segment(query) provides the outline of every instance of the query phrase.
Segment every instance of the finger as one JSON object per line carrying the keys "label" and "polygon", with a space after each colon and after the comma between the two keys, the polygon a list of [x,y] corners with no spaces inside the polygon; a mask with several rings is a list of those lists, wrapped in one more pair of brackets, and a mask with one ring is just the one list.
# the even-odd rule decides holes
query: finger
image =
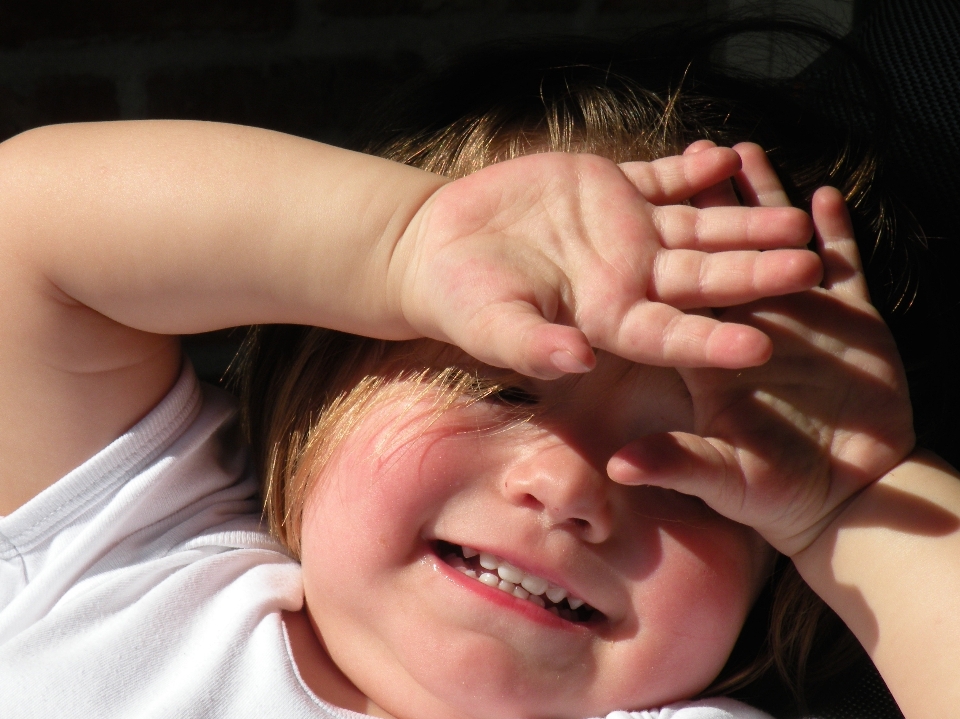
{"label": "finger", "polygon": [[450,332],[451,340],[477,359],[493,366],[510,368],[525,375],[541,379],[555,379],[569,373],[583,373],[593,369],[596,361],[591,345],[584,334],[578,328],[550,323],[542,316],[537,308],[526,302],[504,302],[487,306],[475,314],[471,320],[463,325],[463,331]]}
{"label": "finger", "polygon": [[869,292],[863,272],[862,264],[849,214],[842,194],[834,188],[822,187],[817,190],[812,201],[812,210],[818,251],[823,259],[824,269],[823,287],[838,294],[862,300],[869,301]]}
{"label": "finger", "polygon": [[[727,206],[739,206],[739,200],[729,179],[724,180],[692,196],[689,201],[692,207],[701,208]],[[717,146],[712,141],[703,139],[694,142],[684,151],[684,155],[694,154]]]}
{"label": "finger", "polygon": [[721,441],[681,432],[674,432],[646,436],[621,449],[607,463],[607,473],[613,481],[627,485],[651,485],[665,487],[700,498],[715,511],[735,521],[744,522],[750,518],[744,516],[746,484],[735,450]]}
{"label": "finger", "polygon": [[745,205],[758,207],[790,207],[791,203],[765,151],[756,143],[741,143],[732,148],[741,156],[742,166],[734,178]]}
{"label": "finger", "polygon": [[610,338],[596,338],[595,345],[632,361],[650,365],[680,367],[715,367],[735,369],[760,365],[769,360],[773,345],[765,334],[753,327],[731,323],[721,323],[713,318],[685,313],[662,303],[640,302],[626,312]]}
{"label": "finger", "polygon": [[812,233],[811,218],[803,211],[792,207],[772,208],[720,207],[701,209],[685,206],[654,207],[652,215],[660,233],[663,246],[670,249],[694,249],[711,252],[739,249],[771,249],[787,247],[804,247],[809,241]]}
{"label": "finger", "polygon": [[667,157],[650,162],[630,162],[621,164],[620,168],[648,202],[658,205],[674,204],[685,201],[702,191],[732,177],[740,168],[740,156],[730,148],[715,147],[687,155]]}
{"label": "finger", "polygon": [[691,154],[695,154],[704,150],[711,149],[717,147],[717,144],[711,140],[707,139],[700,139],[690,144],[683,152],[684,155]]}
{"label": "finger", "polygon": [[649,298],[683,310],[701,307],[727,307],[751,302],[758,299],[800,292],[817,286],[822,276],[821,260],[815,253],[805,250],[785,249],[765,252],[735,251],[714,254],[685,250],[661,251],[656,257]]}

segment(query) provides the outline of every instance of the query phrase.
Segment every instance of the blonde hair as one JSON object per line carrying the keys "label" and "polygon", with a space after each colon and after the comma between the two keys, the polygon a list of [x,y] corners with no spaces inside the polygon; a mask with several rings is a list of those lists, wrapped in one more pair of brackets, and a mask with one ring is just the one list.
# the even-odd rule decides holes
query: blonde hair
{"label": "blonde hair", "polygon": [[[404,363],[404,345],[315,328],[274,326],[255,328],[247,340],[241,389],[245,420],[262,480],[265,514],[270,530],[298,557],[301,515],[307,494],[337,447],[392,382],[411,380],[425,390],[445,397],[478,396],[497,390],[492,386],[481,387],[474,376],[442,363],[415,369]],[[618,162],[654,159],[679,153],[694,139],[708,138],[727,145],[748,138],[716,100],[676,89],[658,95],[606,67],[572,64],[541,68],[542,82],[525,95],[466,110],[456,108],[453,120],[392,130],[366,148],[375,154],[453,178],[462,177],[494,163],[534,152],[590,152]],[[768,588],[769,604],[755,620],[767,625],[766,635],[738,652],[707,692],[732,692],[775,670],[800,697],[811,655],[823,643],[817,666],[826,675],[848,665],[856,644],[824,603],[807,587],[789,562],[781,562]],[[878,208],[865,219],[874,248],[879,246],[891,223],[883,206],[871,200],[871,185],[877,168],[873,156],[843,146],[832,156],[795,161],[780,147],[773,147],[773,161],[780,159],[786,186],[798,205],[808,201],[815,187],[829,183],[840,187],[854,208]],[[905,280],[900,279],[901,300],[906,297]]]}

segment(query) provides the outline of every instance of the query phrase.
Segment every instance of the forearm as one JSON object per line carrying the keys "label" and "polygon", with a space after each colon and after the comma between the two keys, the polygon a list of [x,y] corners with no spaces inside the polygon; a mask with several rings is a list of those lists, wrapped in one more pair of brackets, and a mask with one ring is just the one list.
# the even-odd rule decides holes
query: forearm
{"label": "forearm", "polygon": [[809,585],[836,611],[863,644],[886,681],[907,719],[938,718],[955,715],[960,707],[960,559],[960,478],[956,470],[932,455],[918,451],[885,476],[859,494],[818,540],[793,560]]}
{"label": "forearm", "polygon": [[386,161],[286,135],[253,128],[194,122],[148,122],[55,126],[27,133],[0,146],[0,232],[28,271],[35,269],[67,296],[127,326],[158,333],[188,333],[253,322],[301,322],[384,336],[409,335],[387,294],[386,273],[392,246],[426,198],[443,183],[442,178]]}
{"label": "forearm", "polygon": [[172,335],[261,322],[307,323],[388,338],[412,337],[391,291],[388,273],[393,246],[419,207],[445,179],[415,169],[282,134],[251,128],[195,122],[141,122],[54,126],[29,132],[0,145],[0,457],[0,515],[7,514],[114,439],[148,412],[171,386],[180,368],[179,346]]}

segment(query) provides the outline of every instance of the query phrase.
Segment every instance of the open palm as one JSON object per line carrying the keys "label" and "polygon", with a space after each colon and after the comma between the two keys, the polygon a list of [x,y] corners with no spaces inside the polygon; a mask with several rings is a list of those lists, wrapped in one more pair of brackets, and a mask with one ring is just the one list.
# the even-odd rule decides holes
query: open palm
{"label": "open palm", "polygon": [[695,207],[680,203],[739,169],[739,158],[732,150],[717,148],[702,155],[620,165],[595,156],[548,153],[509,160],[448,184],[429,199],[397,250],[397,287],[406,321],[424,335],[456,344],[484,362],[546,379],[592,367],[594,346],[642,363],[661,365],[742,367],[762,363],[769,354],[769,342],[759,330],[683,311],[704,306],[727,306],[808,288],[820,280],[820,259],[802,248],[809,236],[809,217],[795,208]]}

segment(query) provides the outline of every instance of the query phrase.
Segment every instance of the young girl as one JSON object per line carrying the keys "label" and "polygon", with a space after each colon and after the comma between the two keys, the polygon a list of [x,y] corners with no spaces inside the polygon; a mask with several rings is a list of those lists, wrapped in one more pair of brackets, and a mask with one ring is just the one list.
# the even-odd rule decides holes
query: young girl
{"label": "young girl", "polygon": [[[686,156],[620,165],[591,155],[538,154],[505,161],[451,182],[421,170],[254,129],[187,122],[52,127],[21,135],[0,148],[3,315],[2,469],[0,699],[3,716],[208,716],[583,717],[660,707],[702,693],[720,672],[772,563],[771,545],[785,554],[863,640],[909,716],[947,716],[957,696],[951,661],[958,498],[947,469],[915,457],[904,380],[890,336],[868,302],[841,197],[824,190],[813,207],[826,274],[821,290],[818,258],[802,249],[808,232],[803,213],[786,207],[719,207],[742,158],[729,150],[695,145]],[[302,562],[302,570],[260,527],[255,483],[236,444],[231,401],[197,384],[169,335],[258,322],[302,323],[380,339],[279,329],[253,350],[246,394],[276,533]],[[781,204],[783,194],[758,149],[745,147],[738,187],[757,204]],[[664,709],[659,717],[760,716],[720,698]],[[922,575],[936,603],[904,589]],[[699,309],[753,302],[717,319]],[[862,559],[879,550],[888,562],[882,573]],[[530,136],[532,149],[550,148],[546,138]],[[761,298],[805,290],[783,302]]]}

